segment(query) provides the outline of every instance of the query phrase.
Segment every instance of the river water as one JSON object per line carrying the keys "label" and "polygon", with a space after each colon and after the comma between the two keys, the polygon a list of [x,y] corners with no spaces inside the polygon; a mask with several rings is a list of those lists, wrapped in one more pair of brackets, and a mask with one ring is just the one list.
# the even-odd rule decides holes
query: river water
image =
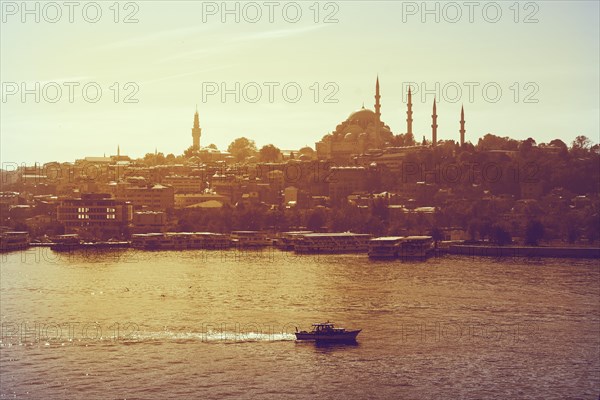
{"label": "river water", "polygon": [[[540,259],[500,259],[447,256],[420,262],[372,262],[364,255],[297,255],[276,250],[252,252],[226,251],[142,252],[131,249],[97,252],[54,253],[46,247],[0,255],[2,343],[0,349],[0,399],[132,399],[199,398],[280,399],[284,398],[463,399],[597,399],[600,392],[600,269],[598,260]],[[362,328],[357,345],[321,345],[294,342],[294,328],[308,329],[313,322],[329,320],[347,328]]]}

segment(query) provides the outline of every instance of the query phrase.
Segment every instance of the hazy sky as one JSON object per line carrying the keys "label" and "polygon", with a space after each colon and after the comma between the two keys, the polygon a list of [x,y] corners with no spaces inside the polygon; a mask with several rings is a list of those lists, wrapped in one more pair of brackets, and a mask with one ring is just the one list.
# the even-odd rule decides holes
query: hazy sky
{"label": "hazy sky", "polygon": [[[0,72],[2,84],[1,121],[1,161],[24,163],[73,160],[81,157],[115,154],[119,144],[123,153],[137,158],[157,148],[160,152],[180,154],[192,143],[191,130],[196,104],[199,111],[203,145],[214,143],[223,150],[236,137],[245,136],[255,140],[258,146],[270,143],[287,150],[313,144],[332,130],[354,110],[363,106],[373,109],[375,77],[380,74],[382,118],[396,134],[406,132],[405,84],[412,81],[420,91],[413,96],[413,129],[418,139],[431,134],[431,105],[437,84],[439,139],[458,139],[460,106],[465,105],[467,140],[474,142],[487,132],[519,139],[533,137],[540,143],[559,138],[569,144],[579,133],[599,141],[599,6],[597,1],[473,2],[473,9],[464,3],[428,2],[426,14],[420,2],[227,2],[228,15],[222,2],[168,1],[114,2],[80,2],[72,9],[62,3],[27,2],[28,14],[20,2],[2,1]],[[422,98],[422,88],[432,91]],[[230,90],[223,100],[222,89]]]}

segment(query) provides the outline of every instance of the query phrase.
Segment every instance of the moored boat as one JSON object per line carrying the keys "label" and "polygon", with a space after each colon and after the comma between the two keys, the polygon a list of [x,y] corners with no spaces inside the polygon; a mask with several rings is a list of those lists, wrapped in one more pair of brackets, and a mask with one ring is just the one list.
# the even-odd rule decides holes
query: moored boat
{"label": "moored boat", "polygon": [[125,248],[130,247],[131,243],[127,241],[100,241],[96,242],[85,242],[81,243],[81,248],[96,249],[106,249]]}
{"label": "moored boat", "polygon": [[231,243],[230,236],[226,234],[207,232],[196,232],[191,235],[189,249],[226,249],[230,247]]}
{"label": "moored boat", "polygon": [[267,234],[263,232],[257,231],[232,231],[231,234],[231,241],[234,246],[240,248],[253,248],[264,247],[272,245],[272,240],[268,238]]}
{"label": "moored boat", "polygon": [[288,232],[282,232],[277,240],[276,245],[280,250],[284,250],[288,251],[290,250],[294,250],[295,243],[296,239],[304,235],[309,234],[314,232],[312,231],[292,231]]}
{"label": "moored boat", "polygon": [[422,259],[428,257],[433,254],[434,250],[434,244],[432,236],[408,236],[403,239],[400,246],[400,250],[398,254],[399,258],[417,258]]}
{"label": "moored boat", "polygon": [[347,330],[344,328],[336,328],[333,323],[328,322],[324,323],[318,323],[312,324],[312,331],[296,331],[295,335],[298,341],[332,342],[355,342],[357,336],[361,331],[361,329],[355,330]]}
{"label": "moored boat", "polygon": [[137,249],[150,250],[159,250],[165,246],[162,245],[166,245],[164,238],[165,238],[164,233],[144,233],[142,234],[132,234],[131,239],[132,247]]}
{"label": "moored boat", "polygon": [[230,247],[231,243],[229,235],[209,232],[168,232],[166,233],[155,233],[133,234],[131,244],[135,248],[147,250],[177,250],[200,249],[226,249]]}
{"label": "moored boat", "polygon": [[371,258],[378,258],[382,259],[387,258],[394,258],[398,257],[403,238],[405,237],[395,236],[388,236],[386,237],[380,237],[374,238],[369,241],[369,247],[368,256]]}
{"label": "moored boat", "polygon": [[28,232],[3,232],[0,236],[0,251],[3,252],[25,249],[29,246],[30,237]]}
{"label": "moored boat", "polygon": [[81,240],[77,234],[66,234],[64,235],[58,235],[52,239],[53,244],[50,246],[51,250],[56,251],[72,251],[81,247]]}
{"label": "moored boat", "polygon": [[294,245],[294,251],[300,253],[345,253],[368,252],[368,245],[371,235],[367,234],[360,234],[348,232],[343,233],[314,233],[297,236]]}

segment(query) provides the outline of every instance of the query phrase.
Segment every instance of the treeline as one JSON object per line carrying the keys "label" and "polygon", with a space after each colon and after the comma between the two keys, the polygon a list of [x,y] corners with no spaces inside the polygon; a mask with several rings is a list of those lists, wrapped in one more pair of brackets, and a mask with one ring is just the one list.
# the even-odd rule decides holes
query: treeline
{"label": "treeline", "polygon": [[538,210],[529,210],[512,220],[506,218],[491,207],[480,207],[481,202],[477,201],[467,207],[463,213],[453,214],[452,210],[443,210],[438,208],[431,214],[411,211],[392,215],[384,200],[375,200],[370,207],[360,207],[345,202],[341,207],[306,209],[272,209],[262,206],[225,206],[221,209],[211,210],[183,209],[176,212],[178,222],[174,230],[191,232],[204,231],[227,233],[234,230],[260,230],[278,232],[297,230],[368,233],[378,236],[393,235],[430,235],[439,240],[449,237],[451,230],[463,230],[467,235],[466,240],[485,240],[501,245],[508,244],[517,238],[524,244],[537,245],[542,241],[561,241],[574,243],[583,239],[590,244],[598,241],[600,221],[597,211],[597,203],[592,207],[581,209],[571,209],[563,214],[545,213]]}
{"label": "treeline", "polygon": [[388,208],[383,202],[377,202],[374,207],[362,208],[346,203],[339,207],[330,208],[320,207],[312,209],[293,209],[270,208],[264,205],[246,206],[240,203],[236,206],[226,205],[219,209],[212,210],[184,209],[177,210],[175,215],[178,221],[175,231],[205,231],[225,233],[235,230],[263,230],[277,232],[283,232],[292,230],[331,231],[351,231],[359,233],[369,233],[378,235],[395,233],[399,234],[408,230],[415,234],[425,234],[434,226],[426,222],[426,218],[422,215],[415,215],[390,221]]}
{"label": "treeline", "polygon": [[476,146],[467,143],[461,147],[453,141],[440,142],[434,150],[409,153],[404,160],[402,172],[391,178],[387,185],[399,187],[404,183],[413,183],[419,181],[428,181],[442,187],[468,190],[473,184],[480,185],[494,195],[508,194],[520,198],[523,183],[540,183],[541,194],[547,194],[555,188],[561,188],[576,195],[597,194],[600,189],[600,149],[598,145],[592,146],[591,141],[584,136],[579,136],[569,148],[562,140],[556,139],[547,144],[537,145],[531,137],[523,142],[488,134],[481,138]]}

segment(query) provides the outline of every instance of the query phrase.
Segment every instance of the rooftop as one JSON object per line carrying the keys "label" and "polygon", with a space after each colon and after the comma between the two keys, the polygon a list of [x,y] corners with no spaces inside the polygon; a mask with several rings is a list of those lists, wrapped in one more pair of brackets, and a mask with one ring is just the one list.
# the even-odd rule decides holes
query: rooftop
{"label": "rooftop", "polygon": [[355,237],[359,237],[370,236],[370,234],[363,234],[348,232],[344,232],[340,233],[313,233],[305,234],[304,237]]}
{"label": "rooftop", "polygon": [[388,236],[386,237],[379,237],[371,239],[371,242],[376,241],[395,241],[400,240],[405,238],[401,236]]}

